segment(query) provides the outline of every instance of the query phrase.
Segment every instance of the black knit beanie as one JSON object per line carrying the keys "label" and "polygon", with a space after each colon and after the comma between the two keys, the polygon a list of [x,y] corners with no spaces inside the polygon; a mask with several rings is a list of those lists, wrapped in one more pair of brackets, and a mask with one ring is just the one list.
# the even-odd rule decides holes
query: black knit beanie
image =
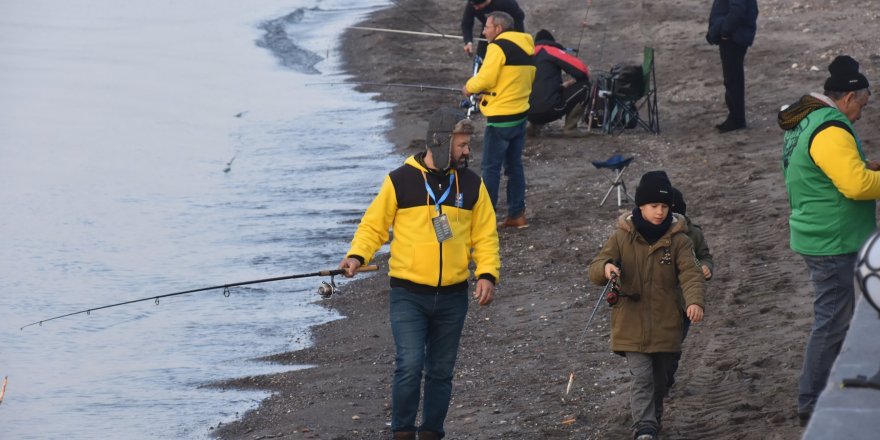
{"label": "black knit beanie", "polygon": [[665,171],[659,170],[657,171],[650,171],[644,174],[641,178],[635,194],[635,202],[638,207],[650,203],[664,203],[671,206],[673,204],[672,189],[671,183]]}
{"label": "black knit beanie", "polygon": [[555,42],[555,40],[552,34],[548,31],[544,29],[540,29],[535,35],[535,41],[546,41]]}
{"label": "black knit beanie", "polygon": [[677,214],[686,215],[686,210],[687,206],[682,193],[678,189],[673,187],[672,189],[673,195],[673,203],[671,209],[672,212]]}
{"label": "black knit beanie", "polygon": [[823,88],[828,91],[847,92],[864,89],[869,87],[868,81],[864,75],[859,72],[859,63],[851,57],[846,55],[840,55],[835,58],[829,66],[828,69],[831,75],[826,81]]}

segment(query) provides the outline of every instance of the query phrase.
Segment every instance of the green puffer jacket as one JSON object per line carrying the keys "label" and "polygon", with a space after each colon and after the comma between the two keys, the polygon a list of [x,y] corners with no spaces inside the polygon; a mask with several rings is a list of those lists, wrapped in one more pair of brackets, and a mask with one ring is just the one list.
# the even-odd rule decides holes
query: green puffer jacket
{"label": "green puffer jacket", "polygon": [[616,352],[628,351],[645,353],[680,352],[682,332],[682,308],[679,297],[679,285],[683,292],[686,307],[694,303],[704,308],[705,280],[694,255],[693,244],[686,234],[687,228],[686,222],[682,216],[675,214],[669,231],[652,246],[637,232],[631,219],[632,215],[628,213],[618,218],[618,227],[603,248],[590,264],[588,272],[590,281],[598,285],[605,285],[604,267],[607,262],[619,261],[621,270],[620,291],[625,294],[639,293],[641,297],[638,301],[623,296],[612,309],[611,334],[611,349]]}

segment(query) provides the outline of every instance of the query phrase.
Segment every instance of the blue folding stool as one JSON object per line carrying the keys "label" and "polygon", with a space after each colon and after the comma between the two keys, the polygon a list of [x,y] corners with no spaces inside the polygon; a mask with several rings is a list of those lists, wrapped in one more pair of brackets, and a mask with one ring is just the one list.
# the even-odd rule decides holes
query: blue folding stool
{"label": "blue folding stool", "polygon": [[617,187],[617,202],[619,208],[622,204],[622,199],[621,192],[625,195],[627,200],[632,200],[631,196],[627,193],[626,185],[622,177],[625,170],[635,158],[633,157],[625,158],[621,155],[617,154],[604,161],[592,161],[592,164],[598,169],[606,169],[614,173],[614,179],[609,178],[612,185],[608,190],[602,200],[599,206],[603,206],[612,191]]}

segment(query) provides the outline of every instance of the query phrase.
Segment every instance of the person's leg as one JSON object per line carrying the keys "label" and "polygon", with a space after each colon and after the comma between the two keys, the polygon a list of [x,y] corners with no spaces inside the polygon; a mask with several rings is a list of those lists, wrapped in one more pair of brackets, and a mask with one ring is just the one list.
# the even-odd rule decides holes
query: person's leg
{"label": "person's leg", "polygon": [[427,338],[427,350],[425,364],[425,382],[422,424],[419,431],[430,431],[438,433],[442,436],[444,432],[444,423],[448,410],[451,397],[453,373],[461,334],[468,308],[468,300],[467,289],[459,293],[438,295],[434,295],[434,308],[431,312],[431,316]]}
{"label": "person's leg", "polygon": [[481,163],[481,170],[482,178],[490,197],[493,207],[497,205],[499,191],[501,179],[501,169],[504,162],[507,146],[507,141],[501,135],[499,127],[486,126],[484,133],[483,144],[483,151]]}
{"label": "person's leg", "polygon": [[654,391],[653,395],[655,416],[658,432],[660,428],[664,409],[663,400],[668,392],[667,381],[671,374],[672,364],[675,357],[676,353],[652,353],[651,356],[653,363],[653,373]]}
{"label": "person's leg", "polygon": [[729,41],[722,41],[719,46],[725,90],[725,102],[728,109],[728,116],[725,122],[731,128],[739,128],[746,126],[745,109],[745,93],[744,60],[747,49],[748,48]]}
{"label": "person's leg", "polygon": [[508,219],[518,218],[523,215],[525,210],[525,191],[526,185],[522,158],[525,141],[525,120],[522,123],[514,127],[505,128],[505,136],[508,140],[507,148],[505,154],[505,168],[508,175],[507,187]]}
{"label": "person's leg", "polygon": [[633,352],[626,352],[626,361],[632,378],[631,391],[631,410],[634,433],[642,432],[647,429],[656,432],[659,427],[656,417],[654,393],[655,395],[654,370],[652,356],[649,354]]}
{"label": "person's leg", "polygon": [[396,360],[392,390],[392,415],[391,428],[392,432],[405,431],[416,431],[415,423],[419,405],[422,374],[425,361],[425,342],[428,331],[428,318],[420,294],[412,293],[403,288],[393,287],[390,294],[390,312],[391,326],[396,348]]}
{"label": "person's leg", "polygon": [[[667,392],[670,387],[675,383],[675,373],[677,372],[682,354],[680,350],[679,352],[675,353],[672,362],[669,372],[667,384]],[[684,341],[688,333],[691,322],[687,315],[683,313],[683,317],[682,338],[682,342]]]}
{"label": "person's leg", "polygon": [[799,381],[798,413],[805,420],[812,414],[817,398],[826,385],[832,365],[840,350],[853,315],[855,295],[853,273],[855,265],[856,253],[834,256],[803,256],[810,273],[810,277],[815,290],[814,311],[815,319],[806,348],[803,366]]}

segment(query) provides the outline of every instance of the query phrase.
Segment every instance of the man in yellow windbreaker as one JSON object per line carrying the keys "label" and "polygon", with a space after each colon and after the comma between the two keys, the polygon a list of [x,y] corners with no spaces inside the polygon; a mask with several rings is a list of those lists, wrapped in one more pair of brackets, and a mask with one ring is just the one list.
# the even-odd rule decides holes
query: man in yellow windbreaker
{"label": "man in yellow windbreaker", "polygon": [[502,164],[508,177],[506,196],[508,205],[507,217],[499,226],[523,228],[528,226],[525,216],[525,191],[526,185],[522,160],[530,96],[536,72],[534,60],[534,42],[532,36],[526,33],[513,31],[514,22],[512,17],[504,12],[497,11],[489,14],[483,32],[490,43],[481,70],[467,82],[462,91],[465,96],[481,94],[480,111],[486,118],[486,126],[483,139],[482,176],[494,207],[498,201]]}
{"label": "man in yellow windbreaker", "polygon": [[[409,157],[403,165],[386,176],[380,191],[365,213],[351,243],[351,247],[339,266],[351,277],[389,238],[389,227],[393,229],[389,266],[390,286],[390,316],[396,351],[396,363],[392,392],[392,415],[391,428],[395,439],[416,440],[434,440],[444,437],[443,426],[451,397],[453,370],[468,306],[469,262],[474,261],[477,279],[474,296],[479,305],[491,304],[500,271],[499,249],[494,210],[487,191],[480,177],[466,168],[474,125],[455,109],[440,109],[431,116],[426,137],[427,151]],[[425,380],[422,424],[416,426],[423,372]]]}

